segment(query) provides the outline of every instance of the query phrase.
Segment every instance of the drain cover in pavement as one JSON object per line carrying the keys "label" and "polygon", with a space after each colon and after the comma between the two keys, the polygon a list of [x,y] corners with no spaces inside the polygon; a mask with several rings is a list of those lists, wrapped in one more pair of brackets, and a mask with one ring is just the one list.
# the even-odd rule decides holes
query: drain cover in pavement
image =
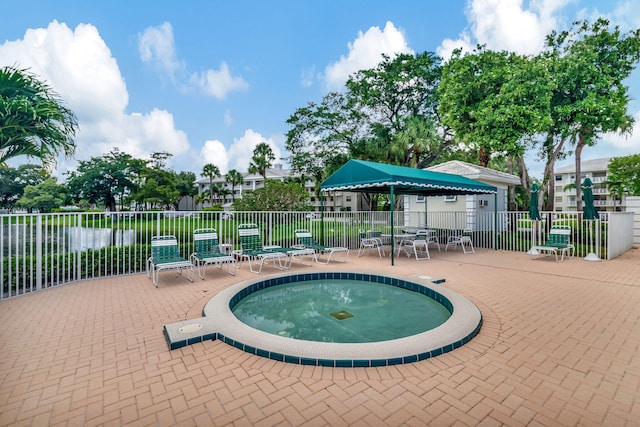
{"label": "drain cover in pavement", "polygon": [[177,330],[181,333],[187,334],[196,332],[202,329],[203,325],[198,323],[194,323],[192,324],[188,324],[181,327]]}

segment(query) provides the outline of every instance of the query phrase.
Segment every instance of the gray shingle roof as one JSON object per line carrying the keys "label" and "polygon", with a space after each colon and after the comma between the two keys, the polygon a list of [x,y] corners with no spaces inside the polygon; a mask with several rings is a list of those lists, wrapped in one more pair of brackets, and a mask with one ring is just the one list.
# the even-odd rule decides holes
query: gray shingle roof
{"label": "gray shingle roof", "polygon": [[[589,160],[585,160],[581,161],[581,172],[606,171],[611,160],[609,156],[608,158],[602,158]],[[566,166],[555,168],[554,171],[555,174],[559,174],[575,172],[575,163],[573,162]]]}
{"label": "gray shingle roof", "polygon": [[460,161],[455,160],[443,163],[426,168],[428,170],[458,175],[473,179],[484,181],[485,180],[510,185],[518,185],[522,183],[518,176],[476,165]]}

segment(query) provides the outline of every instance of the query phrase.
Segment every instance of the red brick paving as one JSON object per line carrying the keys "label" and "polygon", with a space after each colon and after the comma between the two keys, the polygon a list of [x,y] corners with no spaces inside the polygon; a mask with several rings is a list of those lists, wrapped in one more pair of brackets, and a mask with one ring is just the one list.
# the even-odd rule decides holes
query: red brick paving
{"label": "red brick paving", "polygon": [[435,425],[526,426],[583,425],[629,426],[640,425],[640,250],[634,249],[611,261],[589,262],[576,258],[557,263],[549,257],[536,259],[522,253],[483,251],[466,255],[459,252],[433,252],[431,261],[397,258],[395,267],[375,256],[351,257],[347,264],[294,266],[292,270],[325,269],[362,271],[403,276],[420,274],[446,278],[446,286],[468,297],[482,310],[484,323],[479,335],[468,344],[452,352],[421,362],[391,367],[343,369],[292,365],[250,355],[218,341],[208,341],[169,352],[162,331],[163,324],[199,317],[203,306],[218,290],[238,281],[256,277],[244,265],[235,277],[211,268],[205,281],[190,283],[173,272],[161,273],[158,289],[144,274],[76,283],[0,302],[0,425],[200,425],[392,425]]}

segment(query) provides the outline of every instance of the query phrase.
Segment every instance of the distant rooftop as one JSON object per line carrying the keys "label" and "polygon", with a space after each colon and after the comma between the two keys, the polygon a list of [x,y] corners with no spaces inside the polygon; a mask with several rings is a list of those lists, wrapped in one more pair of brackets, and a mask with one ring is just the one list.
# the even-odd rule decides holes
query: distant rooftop
{"label": "distant rooftop", "polygon": [[520,185],[521,181],[518,176],[461,161],[453,160],[426,168],[426,170],[453,174],[473,179],[484,180],[501,183],[509,185]]}
{"label": "distant rooftop", "polygon": [[[588,160],[581,161],[581,172],[606,171],[610,162],[612,158],[608,157],[607,158],[603,158]],[[554,173],[559,174],[570,173],[575,172],[575,163],[571,164],[563,167],[555,168]]]}

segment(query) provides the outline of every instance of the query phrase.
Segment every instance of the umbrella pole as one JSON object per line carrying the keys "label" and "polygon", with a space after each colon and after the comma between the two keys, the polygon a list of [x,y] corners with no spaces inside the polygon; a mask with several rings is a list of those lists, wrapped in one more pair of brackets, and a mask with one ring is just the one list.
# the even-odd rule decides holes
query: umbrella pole
{"label": "umbrella pole", "polygon": [[533,224],[532,231],[532,245],[527,254],[532,255],[539,255],[539,251],[536,248],[536,240],[538,220],[532,220],[532,226]]}
{"label": "umbrella pole", "polygon": [[595,235],[596,233],[595,246],[595,250],[587,254],[583,259],[586,261],[599,261],[601,260],[597,253],[599,246],[599,231],[600,227],[598,223],[600,221],[596,219],[597,220],[589,220],[589,235],[590,239],[589,240],[590,248],[594,250],[593,239],[593,225],[596,224],[596,228]]}

